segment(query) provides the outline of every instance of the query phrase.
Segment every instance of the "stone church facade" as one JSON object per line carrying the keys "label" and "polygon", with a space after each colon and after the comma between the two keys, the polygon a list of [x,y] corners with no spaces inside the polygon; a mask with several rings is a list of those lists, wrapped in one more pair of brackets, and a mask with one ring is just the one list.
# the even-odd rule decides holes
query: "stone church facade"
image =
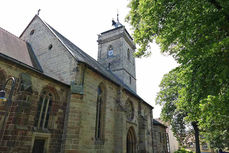
{"label": "stone church facade", "polygon": [[[0,89],[9,77],[14,77],[16,81],[12,99],[0,104],[0,153],[55,153],[152,153],[152,127],[152,107],[136,94],[135,60],[133,56],[135,46],[131,37],[123,25],[102,33],[98,37],[98,61],[88,55],[36,15],[23,32],[19,38],[0,28],[0,43],[5,44],[0,46]],[[11,87],[9,82],[6,87],[6,97],[8,97]]]}

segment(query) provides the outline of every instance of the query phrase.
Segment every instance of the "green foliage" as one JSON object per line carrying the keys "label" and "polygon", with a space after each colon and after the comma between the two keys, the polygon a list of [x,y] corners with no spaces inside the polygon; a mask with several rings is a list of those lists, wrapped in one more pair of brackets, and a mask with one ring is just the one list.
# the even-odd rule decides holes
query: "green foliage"
{"label": "green foliage", "polygon": [[222,93],[226,93],[228,95],[210,96],[202,101],[201,100],[200,108],[203,113],[201,114],[200,125],[205,131],[202,132],[205,137],[205,139],[210,140],[211,140],[211,146],[214,146],[218,148],[225,148],[229,146],[229,140],[228,142],[229,136],[229,131],[228,133],[229,124],[228,119],[229,121],[229,98],[229,89],[225,89],[228,91]]}
{"label": "green foliage", "polygon": [[175,153],[194,153],[191,151],[189,151],[183,148],[180,149],[174,152]]}
{"label": "green foliage", "polygon": [[169,122],[172,126],[172,130],[174,134],[181,146],[185,145],[183,143],[186,136],[186,132],[185,127],[184,117],[186,117],[186,114],[182,111],[178,109],[177,108],[176,104],[178,99],[178,92],[181,87],[181,84],[178,83],[177,71],[179,71],[179,68],[177,68],[164,76],[162,80],[160,85],[161,89],[157,96],[156,102],[162,105],[163,105],[162,111],[161,113],[161,117],[165,122]]}
{"label": "green foliage", "polygon": [[[133,37],[135,41],[140,47],[136,54],[137,57],[146,56],[150,53],[150,43],[154,41],[160,45],[162,52],[173,56],[180,66],[164,76],[160,86],[161,90],[158,94],[157,102],[163,105],[162,114],[162,118],[166,121],[170,121],[176,125],[177,123],[187,124],[193,122],[197,122],[206,140],[210,142],[212,147],[229,147],[229,87],[229,0],[131,0],[129,6],[131,9],[127,19],[133,27],[134,33]],[[175,129],[180,133],[178,129],[183,127],[178,125]]]}
{"label": "green foliage", "polygon": [[[155,40],[160,44],[162,52],[167,52],[175,57],[178,61],[180,63],[188,62],[193,58],[199,57],[200,54],[204,55],[208,50],[213,49],[213,50],[217,49],[218,50],[226,47],[224,42],[228,42],[228,38],[224,37],[227,35],[229,29],[228,27],[229,23],[228,22],[229,16],[228,14],[229,2],[225,0],[163,0],[132,0],[129,5],[131,9],[127,19],[133,27],[134,31],[134,38],[136,43],[140,45],[140,50],[135,54],[138,56],[146,55],[149,48],[149,43]],[[217,8],[216,5],[220,5],[220,8]],[[221,43],[218,43],[220,39]]]}

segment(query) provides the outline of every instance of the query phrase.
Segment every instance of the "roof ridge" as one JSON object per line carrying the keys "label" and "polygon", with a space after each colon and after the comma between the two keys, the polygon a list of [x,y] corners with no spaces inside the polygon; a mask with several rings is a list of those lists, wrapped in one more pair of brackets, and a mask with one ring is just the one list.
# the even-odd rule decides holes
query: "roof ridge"
{"label": "roof ridge", "polygon": [[60,37],[55,33],[58,33],[60,35],[72,44],[80,50],[82,51],[83,50],[78,47],[72,42],[64,36],[61,34],[51,26],[47,23],[46,22],[47,26],[49,26],[50,29],[54,34],[62,43],[69,51],[70,53],[71,51],[71,55],[72,53],[73,55],[77,60],[81,61],[73,54],[72,52],[70,48],[65,45],[65,43],[60,39],[62,38],[58,38]]}
{"label": "roof ridge", "polygon": [[[70,47],[66,47],[75,54],[77,53],[77,54],[82,57],[79,58],[84,58],[81,60],[76,58],[76,56],[74,56],[76,59],[77,60],[84,63],[88,65],[92,68],[97,71],[102,75],[110,80],[116,84],[119,84],[117,85],[121,86],[132,94],[134,95],[153,108],[150,104],[146,103],[140,96],[127,85],[117,76],[112,72],[107,70],[104,66],[88,54],[81,49],[68,39],[66,37],[59,33],[59,32],[49,25],[47,26],[50,26],[50,29],[53,30],[58,39],[60,39],[63,44]],[[89,64],[89,60],[93,62],[91,62]],[[107,75],[110,74],[110,76]],[[69,44],[64,44],[67,43]],[[96,65],[91,65],[94,64]],[[62,40],[63,39],[65,40]],[[64,42],[65,41],[67,42]]]}
{"label": "roof ridge", "polygon": [[46,26],[44,27],[47,27],[51,32],[60,42],[70,53],[73,57],[77,59],[71,51],[61,40],[55,33],[52,29],[53,29],[51,26],[41,19],[41,17],[40,17],[36,14],[27,26],[24,30],[20,36],[21,37],[29,26],[33,21],[36,17],[37,18]]}
{"label": "roof ridge", "polygon": [[53,34],[61,43],[70,53],[73,57],[77,59],[77,57],[75,57],[73,53],[71,51],[62,41],[55,33],[52,29],[54,29],[50,26],[48,25],[50,24],[48,24],[39,17],[39,18],[43,23]]}
{"label": "roof ridge", "polygon": [[[136,92],[131,89],[118,77],[113,73],[112,72],[107,70],[104,66],[95,59],[81,49],[68,39],[61,34],[51,26],[40,18],[39,16],[35,15],[35,17],[38,17],[41,21],[54,35],[61,43],[70,53],[76,60],[85,64],[86,64],[99,73],[114,83],[120,86],[121,86],[131,94],[132,94],[137,98],[138,98],[148,105],[153,108],[150,104],[146,103]],[[78,53],[78,57],[77,55]]]}
{"label": "roof ridge", "polygon": [[[107,70],[103,65],[91,56],[85,52],[80,48],[77,46],[72,42],[68,39],[53,28],[50,26],[52,29],[58,33],[69,42],[73,45],[78,48],[80,52],[78,53],[82,56],[83,56],[87,55],[85,56],[89,57],[90,60],[92,60],[102,67],[105,69],[103,70],[105,70],[109,73],[111,74],[117,79],[127,88],[129,88],[127,89],[131,91],[131,92],[136,94],[137,96],[137,93],[130,88],[116,75],[111,71]],[[82,53],[83,51],[83,55]]]}

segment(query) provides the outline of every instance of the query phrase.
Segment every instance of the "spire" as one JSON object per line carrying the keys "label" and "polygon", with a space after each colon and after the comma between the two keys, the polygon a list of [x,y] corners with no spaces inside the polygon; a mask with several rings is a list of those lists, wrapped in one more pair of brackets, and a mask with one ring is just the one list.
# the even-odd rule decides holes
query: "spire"
{"label": "spire", "polygon": [[112,26],[114,26],[116,28],[122,26],[122,25],[119,21],[119,14],[117,10],[117,20],[116,22],[113,18],[112,21]]}
{"label": "spire", "polygon": [[119,13],[117,9],[117,21],[119,24]]}

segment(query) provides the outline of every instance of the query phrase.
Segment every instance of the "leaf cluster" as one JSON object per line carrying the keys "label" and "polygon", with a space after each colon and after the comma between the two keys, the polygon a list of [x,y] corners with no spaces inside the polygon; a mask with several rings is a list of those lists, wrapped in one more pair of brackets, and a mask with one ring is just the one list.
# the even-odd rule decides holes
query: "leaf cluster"
{"label": "leaf cluster", "polygon": [[131,0],[129,6],[131,9],[127,18],[128,22],[133,26],[134,34],[133,36],[135,41],[140,47],[136,54],[137,57],[145,56],[150,53],[150,43],[156,41],[160,46],[162,52],[173,56],[180,66],[166,74],[163,79],[160,86],[161,89],[157,97],[157,103],[163,104],[162,117],[165,121],[170,121],[178,133],[183,133],[177,129],[182,128],[179,124],[187,124],[193,122],[197,122],[205,139],[209,141],[213,147],[222,148],[229,147],[229,67],[229,0],[137,0]]}

